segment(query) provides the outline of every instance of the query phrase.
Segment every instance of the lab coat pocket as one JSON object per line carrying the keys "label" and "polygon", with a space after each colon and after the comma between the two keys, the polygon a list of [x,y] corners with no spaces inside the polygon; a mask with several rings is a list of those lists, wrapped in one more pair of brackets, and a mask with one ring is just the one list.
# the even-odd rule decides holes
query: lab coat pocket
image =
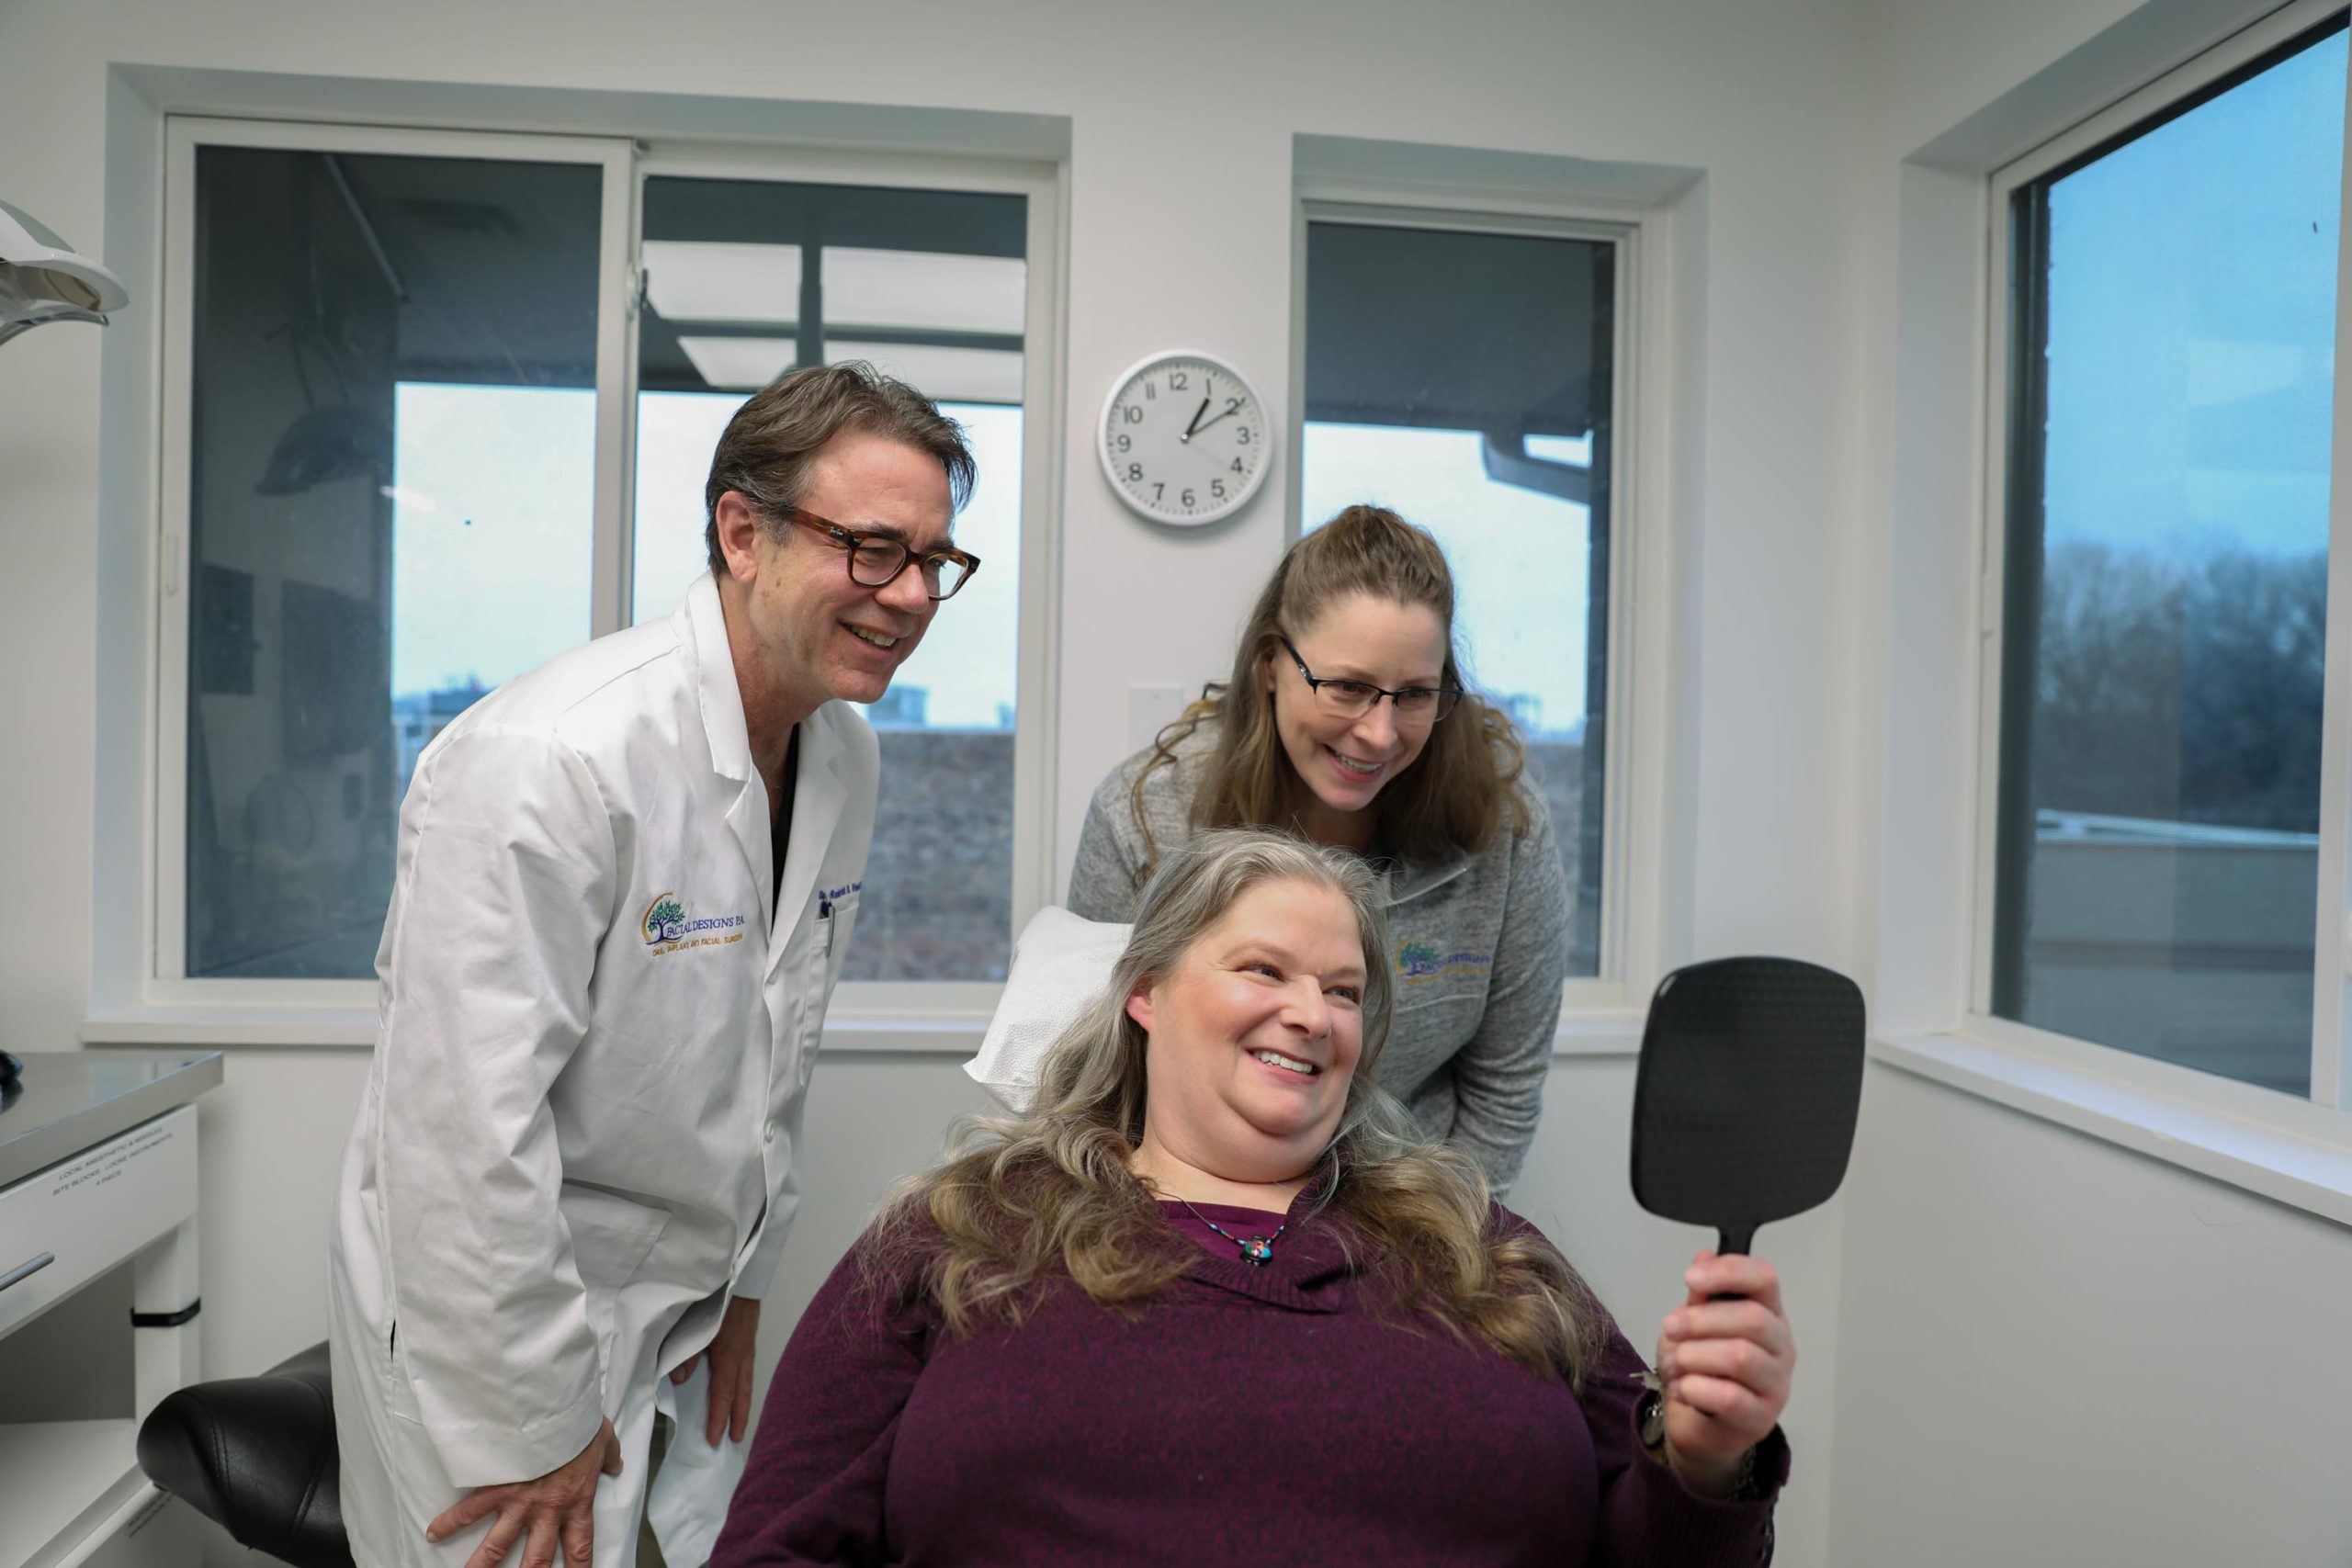
{"label": "lab coat pocket", "polygon": [[556,1203],[571,1233],[571,1255],[584,1286],[616,1291],[630,1281],[671,1220],[671,1210],[636,1202],[598,1187],[584,1187],[579,1182],[566,1182]]}
{"label": "lab coat pocket", "polygon": [[422,1425],[421,1409],[401,1350],[398,1324],[396,1320],[379,1348],[385,1351],[379,1367],[379,1381],[385,1410],[388,1415],[414,1425]]}
{"label": "lab coat pocket", "polygon": [[669,1213],[594,1188],[566,1181],[561,1188],[558,1205],[571,1232],[574,1261],[584,1288],[586,1313],[597,1341],[608,1407],[615,1403],[618,1297],[638,1275],[669,1222]]}
{"label": "lab coat pocket", "polygon": [[571,1235],[575,1264],[583,1283],[592,1290],[616,1291],[633,1278],[666,1226],[670,1217],[667,1209],[646,1205],[599,1189],[568,1181],[562,1184],[558,1204]]}
{"label": "lab coat pocket", "polygon": [[824,967],[824,993],[829,999],[842,975],[863,892],[854,890],[828,902],[830,915],[820,919],[823,939],[821,943]]}
{"label": "lab coat pocket", "polygon": [[794,1041],[798,1054],[797,1080],[804,1090],[810,1081],[820,1045],[826,1007],[843,972],[849,940],[862,895],[854,889],[821,903],[801,975],[808,990],[816,995],[816,1005],[800,1004]]}

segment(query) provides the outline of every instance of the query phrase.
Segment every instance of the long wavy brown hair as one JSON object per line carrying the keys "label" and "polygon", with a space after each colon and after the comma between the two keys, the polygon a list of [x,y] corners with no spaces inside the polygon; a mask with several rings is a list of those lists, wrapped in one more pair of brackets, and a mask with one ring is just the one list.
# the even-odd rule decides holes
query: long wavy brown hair
{"label": "long wavy brown hair", "polygon": [[[910,1279],[954,1336],[994,1323],[1016,1325],[1064,1282],[1107,1309],[1136,1315],[1202,1255],[1162,1217],[1155,1190],[1129,1168],[1146,1124],[1148,1036],[1124,1006],[1136,988],[1172,971],[1244,893],[1263,883],[1295,881],[1338,891],[1351,906],[1366,955],[1387,951],[1379,883],[1358,857],[1290,836],[1244,829],[1204,832],[1170,853],[1146,889],[1131,937],[1104,990],[1048,1053],[1029,1113],[1017,1119],[978,1118],[961,1124],[942,1164],[903,1184],[875,1225],[868,1281]],[[1405,1324],[1430,1323],[1577,1387],[1600,1349],[1604,1315],[1584,1283],[1540,1233],[1500,1224],[1477,1166],[1464,1156],[1424,1138],[1408,1110],[1374,1080],[1393,1010],[1393,979],[1383,963],[1366,964],[1363,1048],[1321,1174],[1317,1213],[1329,1215],[1385,1307]]]}
{"label": "long wavy brown hair", "polygon": [[1374,796],[1378,836],[1406,860],[1431,860],[1452,851],[1482,851],[1506,823],[1514,834],[1527,830],[1526,807],[1514,786],[1526,769],[1525,747],[1507,716],[1467,687],[1453,632],[1454,586],[1442,549],[1429,533],[1385,508],[1357,503],[1292,545],[1267,582],[1241,635],[1229,680],[1211,685],[1155,739],[1153,755],[1137,773],[1129,802],[1146,849],[1138,877],[1148,879],[1159,854],[1144,807],[1146,783],[1159,769],[1176,764],[1178,745],[1206,727],[1216,737],[1190,802],[1192,828],[1286,827],[1294,822],[1306,787],[1290,763],[1276,729],[1269,661],[1283,658],[1280,637],[1306,636],[1331,605],[1356,593],[1433,610],[1445,632],[1442,682],[1466,691],[1456,709],[1432,729],[1420,756]]}

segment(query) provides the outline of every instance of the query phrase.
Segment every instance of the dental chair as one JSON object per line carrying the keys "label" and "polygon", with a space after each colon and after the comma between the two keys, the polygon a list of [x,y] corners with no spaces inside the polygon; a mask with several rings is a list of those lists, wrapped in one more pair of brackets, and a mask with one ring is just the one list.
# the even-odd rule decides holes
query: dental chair
{"label": "dental chair", "polygon": [[301,1568],[355,1568],[339,1508],[339,1453],[334,1419],[327,1346],[322,1342],[255,1377],[209,1382],[176,1390],[161,1401],[141,1425],[135,1448],[140,1467],[155,1485],[225,1528],[238,1543]]}

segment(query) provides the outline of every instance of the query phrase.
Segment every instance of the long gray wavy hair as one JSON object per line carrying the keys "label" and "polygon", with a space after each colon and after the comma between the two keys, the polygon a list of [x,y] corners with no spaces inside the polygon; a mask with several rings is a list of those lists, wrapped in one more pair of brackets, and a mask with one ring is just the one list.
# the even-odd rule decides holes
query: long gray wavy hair
{"label": "long gray wavy hair", "polygon": [[1129,1168],[1146,1125],[1148,1035],[1125,1007],[1136,989],[1175,970],[1198,940],[1255,886],[1288,881],[1333,890],[1353,911],[1365,960],[1362,1052],[1326,1161],[1318,1202],[1393,1306],[1576,1385],[1599,1348],[1604,1316],[1587,1288],[1540,1233],[1501,1222],[1475,1161],[1426,1137],[1405,1106],[1374,1080],[1395,1004],[1380,882],[1350,852],[1263,829],[1230,829],[1201,832],[1164,858],[1145,889],[1134,931],[1103,991],[1048,1051],[1028,1114],[962,1122],[943,1162],[902,1185],[875,1225],[876,1278],[912,1276],[952,1335],[967,1335],[990,1321],[1016,1325],[1061,1280],[1113,1311],[1136,1312],[1200,1256],[1161,1215],[1156,1191]]}

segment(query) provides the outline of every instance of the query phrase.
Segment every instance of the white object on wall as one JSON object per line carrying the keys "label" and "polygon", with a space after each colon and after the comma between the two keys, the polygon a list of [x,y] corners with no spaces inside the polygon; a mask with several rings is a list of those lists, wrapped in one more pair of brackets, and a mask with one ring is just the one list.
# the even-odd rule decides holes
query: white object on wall
{"label": "white object on wall", "polygon": [[[1176,683],[1136,682],[1128,687],[1128,723],[1127,748],[1131,753],[1151,744],[1163,728],[1180,718],[1188,702],[1186,687]],[[2352,952],[2352,934],[2347,934],[2347,952]]]}
{"label": "white object on wall", "polygon": [[20,209],[0,200],[0,344],[35,326],[53,321],[76,321],[106,325],[108,312],[126,307],[129,293],[119,278],[104,265],[73,251],[67,242]]}
{"label": "white object on wall", "polygon": [[1193,350],[1175,350],[1148,355],[1132,366],[1111,386],[1096,430],[1096,453],[1114,494],[1140,515],[1158,523],[1188,526],[1209,524],[1231,515],[1251,501],[1271,472],[1271,424],[1263,400],[1250,378],[1220,356]]}

